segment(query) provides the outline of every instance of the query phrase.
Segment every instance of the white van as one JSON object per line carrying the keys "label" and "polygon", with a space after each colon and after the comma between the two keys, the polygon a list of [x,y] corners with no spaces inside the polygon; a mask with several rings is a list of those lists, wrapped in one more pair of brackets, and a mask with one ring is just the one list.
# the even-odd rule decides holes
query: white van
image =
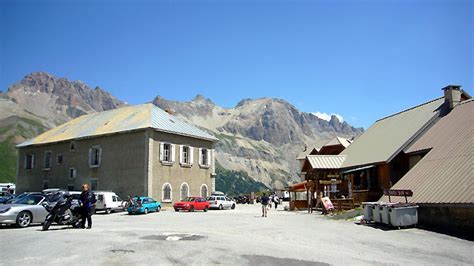
{"label": "white van", "polygon": [[124,209],[124,203],[120,197],[116,195],[117,194],[113,192],[99,191],[95,191],[94,193],[96,196],[97,201],[95,210],[98,211],[104,211],[108,214],[109,214],[113,211],[123,211]]}

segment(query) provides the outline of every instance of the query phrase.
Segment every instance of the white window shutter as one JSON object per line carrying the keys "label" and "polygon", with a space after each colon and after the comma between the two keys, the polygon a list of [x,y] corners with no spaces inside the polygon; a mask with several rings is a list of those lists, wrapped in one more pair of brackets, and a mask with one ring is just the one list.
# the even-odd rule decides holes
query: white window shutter
{"label": "white window shutter", "polygon": [[160,162],[163,162],[164,160],[164,143],[160,143],[160,151],[159,158]]}
{"label": "white window shutter", "polygon": [[204,164],[202,154],[202,150],[204,149],[200,148],[198,150],[198,162],[199,166],[205,165]]}
{"label": "white window shutter", "polygon": [[193,147],[189,147],[189,163],[191,166],[194,162],[194,149]]}
{"label": "white window shutter", "polygon": [[92,148],[90,148],[89,151],[89,166],[92,166]]}
{"label": "white window shutter", "polygon": [[102,148],[101,147],[97,148],[99,149],[99,153],[98,164],[101,165],[102,159]]}
{"label": "white window shutter", "polygon": [[179,154],[180,154],[179,159],[180,164],[182,164],[184,160],[182,159],[184,159],[183,156],[183,145],[180,145]]}
{"label": "white window shutter", "polygon": [[207,149],[207,159],[206,166],[210,166],[211,164],[211,155],[212,157],[211,153],[211,150],[209,149]]}
{"label": "white window shutter", "polygon": [[176,146],[175,144],[171,144],[171,155],[170,153],[171,162],[173,162],[174,164],[175,160],[175,155],[176,157],[175,152],[175,146]]}

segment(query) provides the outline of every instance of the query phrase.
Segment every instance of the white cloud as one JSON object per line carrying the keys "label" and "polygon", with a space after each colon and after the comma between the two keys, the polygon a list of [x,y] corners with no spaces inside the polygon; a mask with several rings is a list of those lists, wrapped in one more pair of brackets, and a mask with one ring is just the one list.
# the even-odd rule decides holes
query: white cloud
{"label": "white cloud", "polygon": [[342,121],[343,123],[344,119],[340,114],[335,113],[327,114],[329,113],[317,112],[313,112],[312,114],[316,116],[321,119],[328,121],[330,121],[332,115],[334,115],[338,118],[341,123]]}

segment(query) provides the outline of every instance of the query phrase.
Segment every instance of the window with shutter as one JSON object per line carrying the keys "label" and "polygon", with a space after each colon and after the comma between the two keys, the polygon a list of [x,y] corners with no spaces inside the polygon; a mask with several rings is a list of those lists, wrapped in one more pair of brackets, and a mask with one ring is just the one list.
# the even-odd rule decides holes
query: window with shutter
{"label": "window with shutter", "polygon": [[201,148],[199,154],[200,157],[199,162],[201,167],[206,167],[206,168],[210,166],[210,150],[205,148]]}
{"label": "window with shutter", "polygon": [[44,169],[42,170],[50,170],[51,168],[51,162],[52,152],[50,151],[46,151],[44,154]]}
{"label": "window with shutter", "polygon": [[77,175],[77,169],[73,168],[70,168],[69,171],[69,178],[71,179],[76,177]]}
{"label": "window with shutter", "polygon": [[57,164],[60,165],[62,164],[63,160],[63,155],[62,154],[58,154],[57,157]]}
{"label": "window with shutter", "polygon": [[180,164],[184,165],[185,166],[191,166],[193,163],[193,147],[182,145],[180,147]]}
{"label": "window with shutter", "polygon": [[26,154],[25,156],[25,160],[24,167],[25,169],[29,170],[34,168],[34,154]]}
{"label": "window with shutter", "polygon": [[89,161],[90,167],[99,167],[101,164],[102,150],[100,146],[94,146],[90,148],[89,153]]}
{"label": "window with shutter", "polygon": [[163,143],[163,161],[166,162],[171,162],[171,145],[169,143],[165,143],[164,145]]}
{"label": "window with shutter", "polygon": [[168,143],[161,143],[160,146],[160,160],[163,164],[168,165],[169,165],[173,164],[175,160],[174,159],[174,144]]}

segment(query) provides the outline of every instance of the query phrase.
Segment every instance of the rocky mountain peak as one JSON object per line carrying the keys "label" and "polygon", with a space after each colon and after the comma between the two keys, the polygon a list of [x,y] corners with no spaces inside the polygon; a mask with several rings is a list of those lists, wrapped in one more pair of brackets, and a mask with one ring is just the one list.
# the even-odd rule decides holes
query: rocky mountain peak
{"label": "rocky mountain peak", "polygon": [[328,122],[332,125],[336,125],[341,123],[340,122],[339,118],[335,115],[331,115],[330,121]]}
{"label": "rocky mountain peak", "polygon": [[191,101],[191,102],[195,103],[211,105],[215,105],[214,104],[210,99],[205,97],[201,94],[197,94]]}
{"label": "rocky mountain peak", "polygon": [[20,81],[10,86],[7,93],[10,98],[28,111],[49,119],[54,123],[60,123],[87,113],[112,109],[123,106],[126,104],[98,87],[93,90],[81,81],[71,81],[65,78],[57,78],[45,72],[34,72],[27,75]]}

